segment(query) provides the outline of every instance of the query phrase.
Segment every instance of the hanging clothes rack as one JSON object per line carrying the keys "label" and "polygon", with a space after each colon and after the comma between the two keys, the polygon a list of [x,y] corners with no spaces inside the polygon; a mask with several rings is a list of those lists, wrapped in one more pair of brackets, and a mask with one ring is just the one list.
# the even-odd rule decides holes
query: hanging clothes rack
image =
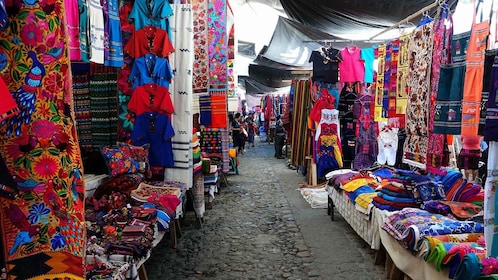
{"label": "hanging clothes rack", "polygon": [[389,31],[397,28],[404,24],[406,24],[418,16],[427,12],[436,7],[443,5],[446,2],[441,0],[436,0],[435,2],[410,15],[404,19],[392,26],[371,37],[370,37],[369,41],[370,41],[379,36]]}

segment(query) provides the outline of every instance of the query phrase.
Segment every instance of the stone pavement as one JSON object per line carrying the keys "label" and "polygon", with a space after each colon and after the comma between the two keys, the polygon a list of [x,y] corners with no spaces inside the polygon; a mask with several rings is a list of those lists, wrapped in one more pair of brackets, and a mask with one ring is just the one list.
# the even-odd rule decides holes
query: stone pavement
{"label": "stone pavement", "polygon": [[239,175],[232,175],[228,177],[229,186],[224,188],[217,194],[213,208],[205,211],[203,228],[197,228],[193,212],[188,212],[182,223],[182,235],[176,249],[170,248],[167,237],[153,250],[151,258],[145,263],[149,279],[314,279],[358,279],[363,280],[385,279],[383,266],[374,265],[374,253],[365,242],[361,240],[337,212],[336,220],[332,222],[324,209],[311,209],[298,190],[298,183],[304,181],[305,177],[286,166],[286,159],[273,158],[274,146],[256,139],[256,147],[246,149],[245,155],[239,157]]}

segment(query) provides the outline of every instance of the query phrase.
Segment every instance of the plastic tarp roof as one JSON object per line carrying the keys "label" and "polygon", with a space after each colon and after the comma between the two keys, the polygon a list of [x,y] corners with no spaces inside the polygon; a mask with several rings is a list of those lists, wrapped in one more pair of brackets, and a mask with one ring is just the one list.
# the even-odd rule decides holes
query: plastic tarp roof
{"label": "plastic tarp roof", "polygon": [[[307,26],[316,28],[333,35],[350,39],[365,40],[385,29],[397,23],[412,14],[431,4],[435,3],[435,0],[338,0],[279,0],[288,17],[293,19]],[[459,0],[447,0],[447,2],[453,10]],[[438,9],[433,9],[429,14],[434,15]],[[416,25],[420,18],[415,19],[412,23]]]}
{"label": "plastic tarp roof", "polygon": [[262,56],[272,61],[290,66],[299,66],[311,69],[312,64],[308,62],[312,51],[317,49],[323,46],[317,41],[324,40],[340,40],[341,38],[336,37],[314,28],[305,26],[295,21],[281,17],[279,18],[272,37],[268,46]]}

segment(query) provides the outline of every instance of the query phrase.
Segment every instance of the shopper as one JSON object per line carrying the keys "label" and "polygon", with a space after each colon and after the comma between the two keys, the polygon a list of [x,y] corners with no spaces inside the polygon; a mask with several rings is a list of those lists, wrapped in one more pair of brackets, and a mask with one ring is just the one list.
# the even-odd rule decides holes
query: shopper
{"label": "shopper", "polygon": [[232,139],[233,147],[238,151],[239,151],[240,141],[240,137],[241,129],[239,121],[241,116],[242,115],[238,112],[237,112],[234,117],[231,121],[231,125]]}
{"label": "shopper", "polygon": [[465,178],[470,182],[476,182],[478,174],[479,166],[479,162],[481,155],[481,146],[482,136],[475,135],[477,136],[461,136],[462,148],[459,155],[459,168],[464,170]]}
{"label": "shopper", "polygon": [[283,159],[282,152],[283,147],[285,142],[285,137],[286,133],[285,129],[281,120],[281,116],[279,114],[276,118],[276,121],[274,135],[274,140],[275,152],[274,156],[279,159]]}
{"label": "shopper", "polygon": [[249,116],[246,120],[248,137],[247,140],[249,147],[253,147],[255,146],[254,144],[255,134],[257,133],[258,129],[257,125],[254,123],[252,118],[250,117]]}

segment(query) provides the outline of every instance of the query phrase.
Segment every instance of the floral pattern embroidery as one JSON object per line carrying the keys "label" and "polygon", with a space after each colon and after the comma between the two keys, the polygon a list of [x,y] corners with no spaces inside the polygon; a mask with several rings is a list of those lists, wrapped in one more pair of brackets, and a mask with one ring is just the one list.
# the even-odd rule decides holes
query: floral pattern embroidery
{"label": "floral pattern embroidery", "polygon": [[226,0],[214,0],[208,2],[208,20],[207,24],[208,30],[208,42],[209,66],[210,88],[227,88],[227,62],[228,58],[226,24]]}
{"label": "floral pattern embroidery", "polygon": [[[78,279],[84,277],[83,265],[84,241],[83,197],[84,186],[81,159],[77,142],[71,104],[67,103],[71,99],[70,78],[64,7],[62,0],[23,0],[18,13],[11,18],[9,28],[0,32],[0,69],[2,76],[22,112],[0,123],[0,151],[10,172],[16,178],[20,192],[15,201],[0,200],[4,244],[8,252],[4,261],[25,265],[26,257],[38,254],[58,252],[73,255],[72,264],[55,268],[49,273],[67,273]],[[46,274],[44,263],[36,263],[30,271],[30,278]],[[30,258],[31,262],[35,259],[43,262],[44,256],[39,258]],[[11,269],[12,277],[15,278],[16,269]]]}

